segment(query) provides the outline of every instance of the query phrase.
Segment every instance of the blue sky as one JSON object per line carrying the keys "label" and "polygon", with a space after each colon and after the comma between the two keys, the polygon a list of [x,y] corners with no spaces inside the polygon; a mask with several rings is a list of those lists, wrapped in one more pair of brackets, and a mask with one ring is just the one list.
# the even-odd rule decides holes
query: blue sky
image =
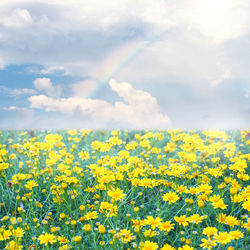
{"label": "blue sky", "polygon": [[139,0],[135,1],[129,0],[104,1],[98,0],[49,0],[38,1],[22,0],[0,0],[0,129],[62,129],[66,128],[151,129],[157,128],[206,129],[249,129],[250,119],[250,2],[246,0],[175,0]]}

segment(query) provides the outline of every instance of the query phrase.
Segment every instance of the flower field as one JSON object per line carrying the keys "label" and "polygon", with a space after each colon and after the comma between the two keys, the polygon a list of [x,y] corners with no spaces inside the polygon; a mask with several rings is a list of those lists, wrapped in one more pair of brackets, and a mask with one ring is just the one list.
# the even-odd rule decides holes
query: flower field
{"label": "flower field", "polygon": [[141,249],[146,250],[165,249],[247,249],[250,244],[250,221],[249,217],[250,205],[250,131],[187,131],[177,130],[155,131],[105,131],[70,130],[66,131],[0,131],[0,249]]}

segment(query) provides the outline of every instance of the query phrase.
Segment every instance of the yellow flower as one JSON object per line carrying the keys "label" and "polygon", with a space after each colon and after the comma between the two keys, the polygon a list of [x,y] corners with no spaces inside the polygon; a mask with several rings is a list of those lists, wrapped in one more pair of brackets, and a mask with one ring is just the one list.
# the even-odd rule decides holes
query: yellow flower
{"label": "yellow flower", "polygon": [[155,182],[155,180],[150,178],[144,178],[140,180],[140,184],[139,185],[143,187],[147,187],[152,188],[154,186]]}
{"label": "yellow flower", "polygon": [[220,195],[212,195],[214,196],[210,197],[210,201],[214,203],[219,202],[221,198]]}
{"label": "yellow flower", "polygon": [[69,241],[66,237],[62,236],[58,236],[57,239],[60,243],[60,245],[63,244],[67,244]]}
{"label": "yellow flower", "polygon": [[243,237],[244,236],[243,233],[238,230],[234,230],[236,231],[231,231],[230,234],[232,238],[238,240],[238,239]]}
{"label": "yellow flower", "polygon": [[250,200],[250,189],[249,188],[245,188],[245,190],[240,193],[241,196],[244,201],[249,200]]}
{"label": "yellow flower", "polygon": [[56,238],[55,235],[46,233],[44,235],[40,235],[38,239],[39,239],[40,243],[41,244],[45,244],[46,247],[49,243],[52,244],[56,242]]}
{"label": "yellow flower", "polygon": [[28,180],[25,186],[27,189],[32,190],[34,186],[35,187],[38,186],[37,182],[33,180],[30,180],[29,182]]}
{"label": "yellow flower", "polygon": [[113,145],[120,145],[122,142],[123,141],[116,136],[113,137],[109,138],[109,143]]}
{"label": "yellow flower", "polygon": [[227,216],[225,220],[225,223],[229,225],[230,227],[234,227],[235,225],[239,225],[239,222],[236,217],[232,216]]}
{"label": "yellow flower", "polygon": [[183,216],[177,217],[175,216],[174,218],[176,222],[180,225],[183,225],[184,227],[188,225],[188,217],[187,219],[185,215],[181,215]]}
{"label": "yellow flower", "polygon": [[125,150],[122,150],[118,153],[119,157],[126,159],[128,159],[130,155],[130,153],[129,152]]}
{"label": "yellow flower", "polygon": [[[7,163],[0,163],[0,171],[2,171],[8,168],[9,166],[9,164]],[[0,157],[0,159],[1,159],[1,158]]]}
{"label": "yellow flower", "polygon": [[194,223],[198,224],[202,222],[203,216],[201,216],[198,214],[194,214],[188,218],[188,220],[190,223]]}
{"label": "yellow flower", "polygon": [[139,248],[139,249],[144,250],[155,250],[159,248],[158,244],[154,242],[150,241],[144,241],[146,242],[141,242]]}
{"label": "yellow flower", "polygon": [[192,205],[194,202],[195,201],[191,198],[192,199],[187,198],[186,197],[185,202],[188,203]]}
{"label": "yellow flower", "polygon": [[101,241],[98,243],[102,246],[106,245],[105,244],[105,241]]}
{"label": "yellow flower", "polygon": [[122,199],[127,195],[122,192],[124,191],[118,188],[115,189],[114,187],[113,189],[108,191],[108,197],[109,195],[112,199],[112,201],[122,200]]}
{"label": "yellow flower", "polygon": [[101,234],[104,234],[106,230],[105,227],[106,226],[100,225],[99,225],[98,229]]}
{"label": "yellow flower", "polygon": [[187,187],[186,189],[186,186],[181,185],[177,185],[175,189],[177,190],[177,192],[181,194],[186,191]]}
{"label": "yellow flower", "polygon": [[59,213],[61,214],[59,215],[61,219],[63,219],[67,216],[63,213]]}
{"label": "yellow flower", "polygon": [[121,242],[126,243],[130,242],[132,239],[133,234],[132,234],[130,230],[124,229],[122,229],[118,234],[119,240],[120,238]]}
{"label": "yellow flower", "polygon": [[208,237],[210,237],[216,234],[217,232],[218,231],[216,227],[207,227],[203,229],[203,234],[207,236]]}
{"label": "yellow flower", "polygon": [[86,221],[87,220],[95,219],[99,216],[98,215],[96,211],[91,212],[90,210],[85,216]]}
{"label": "yellow flower", "polygon": [[164,201],[168,201],[169,204],[174,203],[179,199],[179,197],[175,192],[171,192],[171,191],[167,193],[162,196],[162,197]]}
{"label": "yellow flower", "polygon": [[219,208],[223,210],[227,208],[227,205],[225,205],[223,200],[221,199],[217,202],[213,202],[212,204],[214,208]]}
{"label": "yellow flower", "polygon": [[10,220],[11,224],[17,224],[17,219],[15,217],[11,217]]}
{"label": "yellow flower", "polygon": [[17,242],[16,242],[14,240],[10,241],[6,246],[5,249],[8,250],[20,250],[24,248],[19,244],[21,243]]}
{"label": "yellow flower", "polygon": [[22,228],[18,227],[14,230],[13,231],[13,236],[16,237],[21,237],[19,238],[23,237],[24,233],[24,230]]}
{"label": "yellow flower", "polygon": [[11,239],[9,238],[12,236],[12,232],[9,230],[4,230],[1,235],[1,232],[0,235],[0,241],[5,240]]}
{"label": "yellow flower", "polygon": [[84,211],[85,210],[85,206],[84,205],[80,205],[80,207],[79,207],[81,211]]}
{"label": "yellow flower", "polygon": [[159,231],[165,231],[167,232],[172,231],[170,230],[174,228],[174,224],[171,223],[171,221],[165,221],[167,222],[162,222],[160,225],[159,229],[161,230]]}
{"label": "yellow flower", "polygon": [[85,224],[83,227],[84,231],[88,232],[91,231],[91,225],[89,224]]}
{"label": "yellow flower", "polygon": [[242,199],[241,195],[234,195],[232,196],[231,197],[232,202],[237,203],[239,203],[244,200]]}
{"label": "yellow flower", "polygon": [[147,216],[147,220],[146,218],[145,223],[146,225],[150,225],[153,230],[160,225],[160,224],[162,220],[160,217],[153,218],[152,216]]}
{"label": "yellow flower", "polygon": [[72,240],[75,242],[80,242],[82,238],[81,236],[75,236],[75,238],[74,236]]}
{"label": "yellow flower", "polygon": [[226,187],[226,183],[222,183],[217,187],[220,189],[224,189]]}
{"label": "yellow flower", "polygon": [[198,205],[200,208],[204,207],[204,201],[200,200],[198,200]]}
{"label": "yellow flower", "polygon": [[66,245],[61,246],[57,249],[60,250],[68,250],[72,248],[72,247],[66,244]]}
{"label": "yellow flower", "polygon": [[164,244],[164,246],[159,250],[174,250],[176,249],[168,244]]}
{"label": "yellow flower", "polygon": [[212,186],[211,186],[207,184],[201,184],[198,188],[200,192],[204,192],[206,194],[210,194],[212,191]]}
{"label": "yellow flower", "polygon": [[75,221],[77,220],[72,220],[71,223],[72,226],[75,226],[77,222]]}
{"label": "yellow flower", "polygon": [[245,201],[244,201],[242,205],[243,208],[249,211],[247,212],[250,212],[250,199],[249,199]]}
{"label": "yellow flower", "polygon": [[54,233],[60,230],[60,227],[51,227],[50,231],[52,232],[50,233]]}
{"label": "yellow flower", "polygon": [[215,240],[209,239],[203,239],[205,238],[201,239],[202,243],[201,242],[200,247],[210,249],[218,244],[215,243]]}
{"label": "yellow flower", "polygon": [[215,236],[216,241],[219,243],[224,245],[225,244],[229,243],[232,239],[232,237],[229,233],[225,232],[219,232],[219,234]]}
{"label": "yellow flower", "polygon": [[2,221],[6,221],[10,218],[8,216],[4,216],[1,220]]}
{"label": "yellow flower", "polygon": [[134,207],[134,212],[138,213],[137,212],[139,211],[139,207]]}
{"label": "yellow flower", "polygon": [[72,183],[76,184],[80,181],[75,177],[67,177],[66,181],[68,184],[72,184]]}
{"label": "yellow flower", "polygon": [[79,154],[78,152],[78,156],[82,159],[80,160],[85,160],[89,159],[89,153],[83,150],[83,152],[82,150]]}
{"label": "yellow flower", "polygon": [[113,205],[112,203],[105,202],[101,202],[101,204],[99,210],[102,214],[105,213],[106,213],[107,216],[110,217],[116,216],[117,214],[118,207]]}
{"label": "yellow flower", "polygon": [[218,215],[217,221],[221,223],[224,223],[226,219],[227,215],[222,213]]}
{"label": "yellow flower", "polygon": [[178,250],[192,250],[195,248],[188,246],[190,245],[184,245],[183,247],[179,247]]}
{"label": "yellow flower", "polygon": [[150,237],[153,237],[157,235],[157,232],[155,231],[151,231],[153,230],[149,229],[147,230],[143,233],[146,238],[148,237],[152,238]]}

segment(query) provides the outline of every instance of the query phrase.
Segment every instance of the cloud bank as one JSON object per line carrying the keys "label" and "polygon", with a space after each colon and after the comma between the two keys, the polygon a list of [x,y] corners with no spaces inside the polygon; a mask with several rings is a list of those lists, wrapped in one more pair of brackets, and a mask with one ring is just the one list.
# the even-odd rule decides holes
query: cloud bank
{"label": "cloud bank", "polygon": [[53,86],[49,78],[38,78],[34,80],[34,87],[38,90],[44,92],[49,96],[52,97],[56,98],[60,96],[62,91],[60,86]]}
{"label": "cloud bank", "polygon": [[9,88],[3,85],[0,85],[0,92],[2,92],[7,95],[13,96],[28,95],[36,94],[36,90],[32,89],[24,88]]}
{"label": "cloud bank", "polygon": [[[1,49],[0,67],[10,64],[34,63],[44,65],[43,73],[48,74],[59,70],[71,75],[88,76],[94,79],[103,80],[108,76],[114,77],[117,71],[121,74],[115,77],[120,80],[124,79],[135,82],[142,81],[147,77],[150,81],[156,76],[162,79],[167,77],[171,80],[178,81],[185,79],[197,82],[205,81],[214,85],[240,75],[246,79],[249,75],[245,62],[236,57],[241,48],[234,42],[249,35],[250,25],[250,2],[246,0],[191,0],[187,1],[183,0],[160,0],[156,1],[146,0],[141,1],[123,0],[112,1],[88,0],[79,1],[75,0],[32,1],[28,0],[10,0],[1,2],[0,35]],[[125,57],[142,45],[145,41],[149,41],[148,45],[136,56],[137,60],[130,65],[125,64],[117,70],[113,69],[122,62]],[[140,73],[140,62],[145,62],[145,76]]]}
{"label": "cloud bank", "polygon": [[119,95],[123,100],[112,104],[106,101],[97,99],[90,99],[77,97],[61,98],[54,98],[44,95],[30,96],[28,99],[30,103],[30,108],[39,109],[49,112],[57,112],[68,115],[79,116],[79,113],[84,116],[88,116],[93,124],[99,123],[114,126],[115,124],[119,124],[128,128],[142,128],[146,129],[159,128],[168,128],[171,122],[169,118],[161,113],[156,99],[148,93],[144,91],[134,89],[131,84],[126,82],[118,83],[113,79],[110,79],[109,85],[113,91]]}

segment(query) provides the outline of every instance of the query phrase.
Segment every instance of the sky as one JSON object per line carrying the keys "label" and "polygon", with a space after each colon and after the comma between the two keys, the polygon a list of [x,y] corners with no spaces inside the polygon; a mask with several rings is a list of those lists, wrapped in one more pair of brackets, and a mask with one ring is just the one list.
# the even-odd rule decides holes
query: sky
{"label": "sky", "polygon": [[0,129],[250,129],[250,0],[118,0],[114,1],[108,0],[0,0]]}

